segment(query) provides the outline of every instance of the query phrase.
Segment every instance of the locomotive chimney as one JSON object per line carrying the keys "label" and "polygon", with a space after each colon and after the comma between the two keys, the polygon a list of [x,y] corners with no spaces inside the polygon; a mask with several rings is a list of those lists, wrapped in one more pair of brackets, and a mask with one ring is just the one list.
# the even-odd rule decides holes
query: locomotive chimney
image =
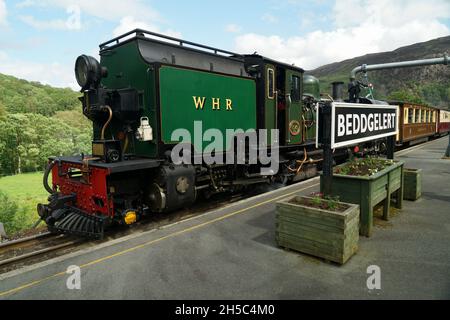
{"label": "locomotive chimney", "polygon": [[343,100],[343,92],[344,82],[333,82],[332,85],[332,97],[334,101],[342,102]]}

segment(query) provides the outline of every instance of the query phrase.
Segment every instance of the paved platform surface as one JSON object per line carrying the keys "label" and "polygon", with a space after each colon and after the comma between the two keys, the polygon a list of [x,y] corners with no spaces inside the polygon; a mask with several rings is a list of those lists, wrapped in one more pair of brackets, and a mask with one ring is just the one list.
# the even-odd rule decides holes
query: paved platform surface
{"label": "paved platform surface", "polygon": [[[29,270],[0,275],[0,299],[364,299],[450,299],[450,160],[441,160],[448,142],[447,137],[400,153],[396,157],[405,161],[407,167],[423,168],[423,198],[416,202],[405,202],[404,208],[388,222],[376,221],[373,236],[369,238],[361,238],[359,252],[342,267],[307,255],[281,250],[275,245],[274,230],[274,202],[292,194],[308,194],[318,190],[319,186],[316,179],[231,205],[225,208],[161,229],[131,237],[40,265]],[[70,265],[81,266],[81,290],[67,290],[66,282],[69,276],[65,272]],[[366,285],[368,276],[367,267],[377,265],[381,270],[381,290],[369,290]]]}

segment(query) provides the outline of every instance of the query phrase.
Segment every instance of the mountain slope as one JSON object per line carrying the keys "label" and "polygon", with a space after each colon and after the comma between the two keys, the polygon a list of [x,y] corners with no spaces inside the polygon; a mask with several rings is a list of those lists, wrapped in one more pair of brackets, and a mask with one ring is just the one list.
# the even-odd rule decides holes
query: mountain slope
{"label": "mountain slope", "polygon": [[79,108],[80,104],[77,98],[80,94],[68,88],[56,88],[36,82],[31,82],[13,77],[8,75],[0,74],[0,109],[5,109],[9,113],[38,113],[46,116],[50,116],[54,114],[58,111],[64,111]]}
{"label": "mountain slope", "polygon": [[[374,84],[376,98],[384,99],[390,95],[397,96],[400,94],[409,95],[432,105],[443,107],[448,107],[450,103],[450,66],[438,65],[432,66],[399,69],[372,71],[368,73],[370,82]],[[450,53],[450,36],[408,46],[389,52],[369,54],[340,62],[329,64],[308,72],[321,80],[322,87],[322,91],[330,92],[331,82],[336,81],[343,81],[347,83],[349,79],[350,71],[355,67],[365,64],[374,64],[442,57],[445,52]]]}

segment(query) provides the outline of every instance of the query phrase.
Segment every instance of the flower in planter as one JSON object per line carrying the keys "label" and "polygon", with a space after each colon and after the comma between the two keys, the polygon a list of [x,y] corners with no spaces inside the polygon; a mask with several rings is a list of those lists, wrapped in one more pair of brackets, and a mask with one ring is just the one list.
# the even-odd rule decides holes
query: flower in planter
{"label": "flower in planter", "polygon": [[335,169],[335,173],[344,175],[361,176],[370,176],[375,174],[379,172],[389,166],[395,163],[393,160],[389,160],[377,158],[366,158],[362,159],[356,159],[349,162],[341,167]]}
{"label": "flower in planter", "polygon": [[323,198],[324,194],[320,192],[312,192],[310,195],[310,197],[316,197]]}

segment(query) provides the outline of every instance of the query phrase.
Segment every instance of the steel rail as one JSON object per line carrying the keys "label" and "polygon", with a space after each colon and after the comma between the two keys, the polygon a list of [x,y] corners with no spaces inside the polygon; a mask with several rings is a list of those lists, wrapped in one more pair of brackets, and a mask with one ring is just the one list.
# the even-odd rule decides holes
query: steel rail
{"label": "steel rail", "polygon": [[45,232],[39,234],[23,238],[21,238],[14,240],[2,242],[0,244],[0,249],[1,249],[12,246],[36,240],[43,238],[46,238],[52,236],[53,234],[49,232]]}
{"label": "steel rail", "polygon": [[0,260],[0,266],[3,266],[21,261],[30,258],[37,256],[54,251],[77,244],[83,242],[83,240],[74,240],[50,247],[34,251],[16,256],[4,260]]}

